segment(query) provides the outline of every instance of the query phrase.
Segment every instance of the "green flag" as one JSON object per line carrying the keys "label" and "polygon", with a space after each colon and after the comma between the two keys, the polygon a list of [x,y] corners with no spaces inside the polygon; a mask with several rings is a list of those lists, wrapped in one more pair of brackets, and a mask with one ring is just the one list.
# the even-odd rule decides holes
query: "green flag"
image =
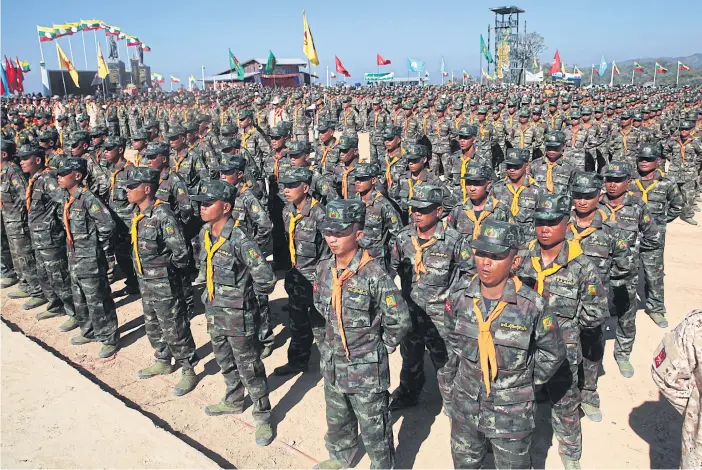
{"label": "green flag", "polygon": [[232,53],[231,49],[229,49],[229,55],[230,69],[233,69],[236,73],[238,80],[244,80],[245,73],[243,68],[237,58]]}
{"label": "green flag", "polygon": [[483,55],[487,61],[489,63],[493,63],[493,59],[491,54],[489,50],[484,41],[482,34],[480,36],[480,51]]}
{"label": "green flag", "polygon": [[269,51],[269,55],[265,70],[266,74],[271,75],[275,69],[276,65],[276,59],[272,51]]}

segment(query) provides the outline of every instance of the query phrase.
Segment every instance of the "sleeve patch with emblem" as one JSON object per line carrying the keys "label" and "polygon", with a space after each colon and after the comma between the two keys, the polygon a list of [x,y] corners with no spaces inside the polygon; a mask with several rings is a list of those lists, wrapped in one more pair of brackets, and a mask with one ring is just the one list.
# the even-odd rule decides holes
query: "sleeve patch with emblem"
{"label": "sleeve patch with emblem", "polygon": [[590,284],[589,283],[587,290],[588,294],[591,295],[597,295],[597,289],[596,285]]}
{"label": "sleeve patch with emblem", "polygon": [[397,304],[394,295],[390,295],[385,298],[385,302],[388,308],[396,308],[397,306]]}
{"label": "sleeve patch with emblem", "polygon": [[542,321],[544,329],[544,330],[549,331],[553,329],[554,327],[553,320],[551,316],[544,318]]}
{"label": "sleeve patch with emblem", "polygon": [[101,210],[100,206],[96,203],[91,206],[90,210],[95,213],[99,213]]}
{"label": "sleeve patch with emblem", "polygon": [[252,248],[248,250],[248,252],[249,256],[253,259],[257,259],[261,257],[260,256],[256,251],[256,250]]}
{"label": "sleeve patch with emblem", "polygon": [[170,225],[167,225],[165,228],[166,233],[170,236],[173,236],[175,233],[174,227]]}
{"label": "sleeve patch with emblem", "polygon": [[450,313],[452,312],[452,309],[451,304],[449,300],[446,300],[445,305],[445,312]]}
{"label": "sleeve patch with emblem", "polygon": [[659,354],[655,356],[654,360],[656,368],[661,367],[659,366],[663,363],[667,356],[665,349],[662,349]]}

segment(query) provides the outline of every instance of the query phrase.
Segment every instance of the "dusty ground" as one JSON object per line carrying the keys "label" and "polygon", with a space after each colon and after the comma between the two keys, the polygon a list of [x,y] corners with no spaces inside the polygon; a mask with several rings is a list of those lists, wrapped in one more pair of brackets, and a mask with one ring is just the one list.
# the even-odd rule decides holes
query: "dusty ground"
{"label": "dusty ground", "polygon": [[[63,320],[59,318],[37,323],[34,319],[35,311],[23,312],[18,301],[7,300],[7,291],[1,294],[2,316],[20,327],[26,334],[40,339],[63,354],[77,367],[86,369],[118,394],[159,418],[174,430],[211,451],[210,456],[219,464],[246,467],[308,468],[327,457],[323,439],[325,431],[323,388],[315,351],[310,372],[290,378],[280,378],[270,375],[274,367],[285,364],[288,339],[286,303],[282,279],[270,299],[275,318],[278,349],[266,361],[274,417],[277,421],[277,440],[265,449],[255,447],[250,409],[236,417],[206,417],[202,406],[219,401],[225,389],[209,344],[203,315],[196,316],[191,325],[201,360],[196,369],[201,378],[197,389],[185,397],[175,398],[170,394],[179,372],[163,378],[137,380],[135,371],[152,363],[153,353],[144,332],[139,298],[117,298],[122,348],[114,360],[96,360],[99,344],[77,347],[69,344],[70,334],[59,333],[56,328]],[[680,417],[658,393],[650,377],[651,354],[664,333],[640,310],[637,320],[638,336],[631,359],[637,374],[631,379],[621,378],[612,356],[613,342],[610,334],[600,385],[604,419],[600,424],[583,420],[583,468],[669,468],[677,466],[680,458]],[[435,380],[428,380],[419,406],[397,414],[394,425],[398,468],[447,468],[452,466],[449,445],[449,420],[441,413],[440,398]],[[702,248],[701,228],[677,221],[669,226],[666,253],[666,301],[671,327],[676,325],[687,312],[702,305],[702,289],[699,282]],[[534,467],[561,468],[556,441],[552,436],[548,407],[540,407],[534,449]],[[397,386],[401,359],[398,351],[391,357],[392,387]],[[360,452],[359,468],[369,468],[369,461],[364,452]],[[50,427],[51,423],[28,416],[34,426]],[[111,414],[122,414],[124,407],[112,406]],[[75,457],[79,466],[90,466],[90,461]],[[11,428],[25,426],[19,416]],[[165,467],[155,460],[142,466]],[[202,465],[199,460],[182,464],[194,467]],[[65,410],[74,420],[77,415],[74,409]],[[427,362],[428,377],[433,377],[432,366]],[[367,137],[362,135],[362,146],[367,150]],[[6,407],[3,407],[3,431],[8,432],[4,425]],[[114,292],[123,286],[119,281],[113,287]],[[123,446],[122,436],[114,443]],[[75,382],[87,380],[75,375]],[[140,445],[134,444],[128,447],[137,450]],[[55,360],[46,352],[47,361]],[[3,354],[3,367],[8,358]],[[32,387],[28,377],[26,387]]]}

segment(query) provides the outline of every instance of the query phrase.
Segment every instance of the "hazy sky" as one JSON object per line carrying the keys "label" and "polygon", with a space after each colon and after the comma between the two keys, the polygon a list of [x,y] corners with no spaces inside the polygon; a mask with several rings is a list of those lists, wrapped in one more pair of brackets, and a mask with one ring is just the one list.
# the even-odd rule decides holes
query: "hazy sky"
{"label": "hazy sky", "polygon": [[[274,0],[267,2],[204,0],[193,2],[156,2],[127,0],[94,2],[70,0],[62,1],[3,0],[2,5],[2,54],[31,62],[32,72],[26,76],[25,90],[40,91],[39,64],[41,55],[35,25],[47,26],[84,19],[96,19],[121,27],[124,33],[138,37],[153,49],[145,55],[145,62],[165,77],[174,75],[186,83],[189,75],[201,76],[201,65],[205,66],[207,75],[228,69],[228,47],[242,62],[254,57],[266,58],[270,48],[278,58],[302,57],[302,8],[306,9],[320,60],[317,72],[324,80],[327,65],[334,69],[334,55],[338,56],[352,75],[351,82],[362,81],[363,72],[376,72],[376,52],[393,61],[391,66],[381,67],[381,71],[393,71],[399,76],[407,76],[407,56],[424,61],[434,83],[440,80],[440,62],[443,55],[447,69],[459,75],[463,69],[476,76],[480,71],[479,37],[495,19],[489,8],[502,6],[499,2],[446,0],[441,2],[409,0],[339,2],[311,0],[300,2]],[[539,58],[542,64],[550,63],[556,48],[567,65],[578,64],[584,72],[604,54],[608,61],[657,56],[683,56],[702,51],[702,1],[596,0],[573,2],[540,0],[514,2],[526,12],[520,16],[520,30],[527,21],[527,31],[536,31],[544,36],[547,49]],[[86,69],[81,33],[71,37],[75,67],[79,70]],[[88,68],[96,69],[95,40],[92,31],[85,34]],[[42,43],[48,69],[58,68],[55,43]],[[104,31],[97,31],[102,50],[107,55]],[[61,47],[69,54],[69,38],[60,38]],[[119,53],[124,58],[124,42],[119,41]]]}

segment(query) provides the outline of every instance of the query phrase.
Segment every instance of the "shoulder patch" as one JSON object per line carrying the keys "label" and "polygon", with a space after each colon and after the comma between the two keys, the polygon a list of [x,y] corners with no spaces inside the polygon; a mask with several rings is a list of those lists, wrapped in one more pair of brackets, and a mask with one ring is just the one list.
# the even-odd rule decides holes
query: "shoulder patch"
{"label": "shoulder patch", "polygon": [[543,318],[542,323],[545,331],[549,331],[553,329],[554,327],[552,315],[547,317]]}
{"label": "shoulder patch", "polygon": [[662,365],[667,356],[665,349],[666,348],[663,348],[658,355],[656,355],[654,359],[655,367],[658,368]]}
{"label": "shoulder patch", "polygon": [[255,249],[252,248],[248,250],[248,252],[249,256],[253,259],[257,259],[260,258],[259,252],[258,254]]}
{"label": "shoulder patch", "polygon": [[449,300],[446,300],[445,305],[445,312],[450,313],[452,312],[452,309],[451,304]]}
{"label": "shoulder patch", "polygon": [[397,306],[396,300],[394,296],[395,295],[390,295],[385,298],[385,302],[388,308],[396,308]]}
{"label": "shoulder patch", "polygon": [[97,203],[93,203],[90,208],[90,211],[94,213],[98,213],[101,212],[101,208]]}
{"label": "shoulder patch", "polygon": [[175,234],[175,230],[173,226],[169,224],[165,228],[166,233],[170,236],[176,235]]}
{"label": "shoulder patch", "polygon": [[589,295],[597,295],[597,289],[596,285],[592,284],[589,284],[587,288],[587,291]]}

